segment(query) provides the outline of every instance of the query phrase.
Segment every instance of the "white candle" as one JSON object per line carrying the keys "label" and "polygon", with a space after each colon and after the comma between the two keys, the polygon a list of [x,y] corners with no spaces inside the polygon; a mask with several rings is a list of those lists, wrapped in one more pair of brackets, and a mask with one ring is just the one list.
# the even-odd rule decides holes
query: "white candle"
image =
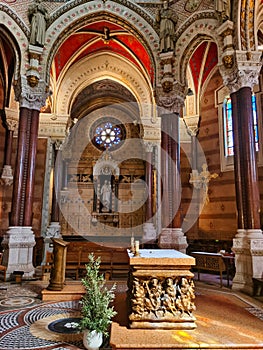
{"label": "white candle", "polygon": [[139,240],[136,240],[135,243],[135,253],[138,253],[139,251],[139,244],[140,244]]}
{"label": "white candle", "polygon": [[131,252],[134,252],[135,247],[134,244],[134,238],[132,234],[131,241]]}

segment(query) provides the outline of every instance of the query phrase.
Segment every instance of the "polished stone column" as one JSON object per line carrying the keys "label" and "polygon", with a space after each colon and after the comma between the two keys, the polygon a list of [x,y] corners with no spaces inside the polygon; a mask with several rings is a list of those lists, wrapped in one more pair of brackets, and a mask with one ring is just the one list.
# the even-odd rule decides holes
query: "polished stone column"
{"label": "polished stone column", "polygon": [[26,184],[28,175],[27,170],[29,146],[29,139],[30,135],[28,131],[30,130],[31,118],[31,111],[27,108],[21,108],[20,111],[19,128],[18,133],[16,165],[14,173],[14,178],[13,193],[11,213],[10,220],[10,226],[23,226],[24,220],[24,210],[26,194]]}
{"label": "polished stone column", "polygon": [[31,119],[28,123],[28,129],[27,131],[29,135],[28,156],[27,170],[26,189],[26,193],[24,213],[24,217],[23,226],[32,226],[33,214],[34,187],[35,171],[36,163],[37,141],[38,137],[39,115],[39,111],[35,110],[32,110]]}
{"label": "polished stone column", "polygon": [[259,192],[255,144],[253,119],[251,90],[249,87],[245,87],[230,96],[233,101],[233,115],[234,137],[234,152],[236,188],[236,193],[238,201],[238,227],[242,229],[260,229],[260,196]]}
{"label": "polished stone column", "polygon": [[35,240],[32,229],[33,193],[34,185],[35,163],[39,115],[39,111],[30,109],[25,107],[21,107],[20,112],[18,136],[16,166],[15,165],[12,205],[10,219],[10,225],[7,232],[4,236],[2,244],[4,248],[4,263],[7,267],[7,279],[11,276],[14,270],[22,270],[24,273],[23,278],[29,278],[34,276],[34,269],[32,261],[33,253],[33,248],[35,244]]}
{"label": "polished stone column", "polygon": [[234,149],[235,181],[237,205],[237,215],[238,227],[237,234],[233,241],[233,248],[236,258],[236,273],[233,282],[232,288],[235,290],[243,290],[249,293],[253,293],[252,277],[262,277],[262,262],[263,240],[262,232],[260,228],[260,196],[259,192],[254,132],[252,104],[252,93],[250,87],[244,87],[236,92],[231,94],[231,99],[233,107],[233,111]]}

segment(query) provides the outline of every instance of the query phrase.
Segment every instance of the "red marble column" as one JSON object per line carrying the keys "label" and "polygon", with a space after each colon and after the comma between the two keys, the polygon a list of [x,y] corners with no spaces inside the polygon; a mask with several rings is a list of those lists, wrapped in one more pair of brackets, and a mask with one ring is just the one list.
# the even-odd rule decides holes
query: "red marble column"
{"label": "red marble column", "polygon": [[27,171],[28,149],[29,141],[28,126],[28,122],[31,118],[31,112],[28,108],[21,107],[20,110],[17,151],[16,164],[14,174],[13,190],[12,205],[10,219],[10,226],[23,226],[24,216],[24,207],[26,194],[25,189],[27,178]]}
{"label": "red marble column", "polygon": [[243,202],[241,174],[241,163],[242,161],[241,156],[241,152],[239,136],[240,131],[239,130],[240,127],[239,124],[240,123],[238,115],[238,104],[237,93],[231,94],[232,112],[233,133],[234,141],[234,158],[235,180],[236,201],[237,209],[237,213],[238,229],[244,229],[246,225],[244,220],[246,215],[245,212],[245,203]]}
{"label": "red marble column", "polygon": [[12,205],[10,219],[10,226],[32,226],[33,198],[35,167],[35,163],[37,144],[39,117],[39,111],[35,110],[30,110],[24,107],[20,107],[20,112],[18,136],[18,140],[16,164],[14,174],[14,179]]}
{"label": "red marble column", "polygon": [[260,229],[260,198],[258,184],[258,180],[255,145],[253,120],[252,101],[252,95],[250,87],[243,87],[238,92],[231,94],[231,100],[233,104],[233,117],[234,135],[235,173],[237,198],[238,222],[239,228],[250,229]]}
{"label": "red marble column", "polygon": [[37,143],[38,137],[39,115],[39,111],[35,110],[32,110],[31,121],[28,125],[28,134],[30,135],[29,139],[28,156],[27,172],[26,185],[26,197],[25,202],[24,221],[23,226],[32,226],[33,211],[34,189],[35,167],[36,159]]}

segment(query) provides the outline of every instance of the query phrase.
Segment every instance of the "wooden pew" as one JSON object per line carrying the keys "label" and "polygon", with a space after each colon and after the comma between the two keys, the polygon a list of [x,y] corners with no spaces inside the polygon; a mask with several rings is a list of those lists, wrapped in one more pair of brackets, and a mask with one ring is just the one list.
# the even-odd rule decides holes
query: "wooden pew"
{"label": "wooden pew", "polygon": [[200,280],[200,270],[219,272],[220,274],[220,287],[222,287],[222,276],[224,271],[226,271],[226,267],[222,256],[220,253],[197,252],[196,252],[192,252],[191,254],[196,260],[196,265],[193,267],[196,268],[198,272],[198,280]]}
{"label": "wooden pew", "polygon": [[86,267],[84,266],[88,263],[89,259],[88,257],[90,253],[94,254],[95,259],[100,258],[100,272],[105,274],[105,278],[107,279],[111,279],[112,277],[112,263],[113,251],[108,249],[100,249],[92,250],[88,251],[87,249],[82,249],[81,251],[80,264],[79,269],[80,275],[86,274],[85,273]]}
{"label": "wooden pew", "polygon": [[67,248],[66,272],[75,271],[78,265],[78,272],[75,277],[77,278],[85,274],[85,266],[88,261],[88,255],[93,252],[95,258],[100,257],[101,261],[100,268],[101,272],[105,274],[105,279],[112,279],[112,277],[127,277],[129,268],[129,263],[128,256],[127,252],[125,248],[116,247],[110,247],[102,245],[97,244],[93,242],[85,241],[78,241],[74,242],[70,242]]}
{"label": "wooden pew", "polygon": [[66,276],[70,274],[74,273],[76,281],[79,277],[80,265],[81,253],[81,249],[78,250],[67,250],[66,259],[66,269],[65,267],[66,272]]}

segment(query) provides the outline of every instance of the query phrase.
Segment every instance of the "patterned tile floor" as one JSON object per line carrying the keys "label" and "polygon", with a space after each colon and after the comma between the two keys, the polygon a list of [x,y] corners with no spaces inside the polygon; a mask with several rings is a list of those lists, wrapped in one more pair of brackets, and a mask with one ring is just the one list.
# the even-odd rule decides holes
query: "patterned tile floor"
{"label": "patterned tile floor", "polygon": [[[79,316],[79,307],[78,302],[74,301],[68,302],[42,302],[41,297],[41,290],[46,287],[46,283],[39,281],[31,281],[20,284],[16,284],[12,282],[0,283],[0,350],[22,349],[57,350],[71,350],[84,349],[82,342],[81,335],[72,332],[62,334],[55,329],[61,321],[64,325],[68,318],[72,321]],[[262,298],[253,298],[243,295],[234,293],[236,298],[232,297],[234,295],[231,289],[224,287],[219,289],[219,283],[218,276],[206,274],[202,274],[202,282],[196,281],[196,297],[197,311],[201,309],[203,313],[202,317],[206,316],[206,306],[203,301],[208,294],[212,309],[216,319],[217,312],[219,315],[223,308],[227,316],[234,310],[229,300],[239,299],[239,307],[242,307],[242,317],[248,317],[250,323],[254,319],[256,327],[262,320],[262,330],[263,328],[263,302]],[[122,295],[122,301],[126,296],[126,282],[120,281],[117,284],[116,295]],[[212,300],[226,300],[223,296],[227,296],[227,303],[223,305]],[[105,340],[101,349],[110,349],[109,342]],[[225,322],[226,330],[234,324],[228,324],[228,317],[225,317]],[[116,305],[116,309],[120,314],[122,311],[121,305]],[[237,322],[246,324],[246,319],[237,321]],[[263,337],[262,339],[262,350],[263,348]]]}

